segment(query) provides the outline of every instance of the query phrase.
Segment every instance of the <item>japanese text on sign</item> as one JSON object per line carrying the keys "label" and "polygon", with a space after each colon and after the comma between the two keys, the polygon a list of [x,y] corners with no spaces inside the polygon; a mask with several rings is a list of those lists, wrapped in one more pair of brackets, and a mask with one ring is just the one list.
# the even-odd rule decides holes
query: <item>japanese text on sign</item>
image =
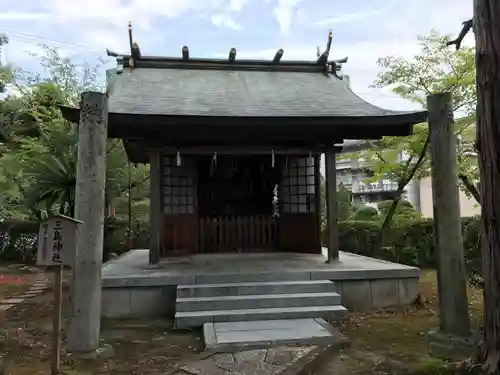
{"label": "japanese text on sign", "polygon": [[54,227],[52,241],[53,239],[52,252],[52,263],[57,264],[62,264],[61,255],[62,245],[62,241],[61,232],[62,226],[60,221],[56,221]]}

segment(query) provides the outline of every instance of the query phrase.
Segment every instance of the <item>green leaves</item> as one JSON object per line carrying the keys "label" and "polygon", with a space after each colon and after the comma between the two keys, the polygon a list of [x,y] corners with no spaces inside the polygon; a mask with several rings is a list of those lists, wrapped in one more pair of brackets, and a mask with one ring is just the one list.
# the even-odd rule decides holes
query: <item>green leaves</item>
{"label": "green leaves", "polygon": [[473,48],[466,48],[456,51],[446,46],[447,42],[452,39],[448,36],[441,36],[432,30],[428,36],[417,38],[422,51],[411,59],[404,59],[400,57],[389,56],[378,59],[378,65],[382,69],[372,87],[388,87],[395,93],[404,98],[420,104],[424,109],[426,105],[426,96],[435,93],[448,91],[452,92],[454,111],[460,110],[467,115],[471,115],[475,110],[476,91],[475,80],[475,53]]}
{"label": "green leaves", "polygon": [[[453,106],[456,117],[461,116],[456,122],[456,133],[460,135],[462,141],[459,146],[459,158],[460,172],[476,185],[478,181],[477,163],[473,150],[475,135],[474,125],[476,96],[475,73],[475,51],[471,48],[464,48],[458,51],[445,46],[451,38],[447,36],[442,36],[433,31],[428,36],[417,38],[421,48],[419,53],[410,59],[391,56],[384,57],[378,60],[381,71],[372,87],[389,88],[397,95],[426,107],[426,95],[448,91],[452,93]],[[366,181],[371,182],[383,179],[390,179],[398,182],[401,188],[405,187],[411,177],[420,179],[430,175],[430,164],[429,155],[425,148],[428,137],[428,124],[420,124],[414,127],[414,134],[408,137],[384,137],[377,147],[360,152],[356,156],[372,166],[374,175]],[[468,189],[462,183],[461,188],[469,194]],[[415,176],[410,175],[415,170]]]}
{"label": "green leaves", "polygon": [[[0,143],[3,138],[3,144],[0,150],[0,187],[3,193],[0,199],[0,219],[14,218],[38,217],[53,212],[57,212],[72,215],[74,208],[74,193],[76,185],[77,145],[77,125],[66,122],[62,117],[58,105],[63,104],[76,105],[83,90],[104,90],[98,84],[98,77],[101,66],[78,65],[66,58],[60,57],[56,50],[45,48],[43,55],[39,57],[43,73],[34,73],[17,69],[14,73],[12,83],[19,93],[16,97],[11,96],[0,102]],[[128,161],[121,141],[111,139],[108,143],[107,165],[106,202],[115,206],[119,205],[118,214],[126,215],[128,207]],[[144,220],[143,213],[148,211],[149,203],[148,166],[131,166],[131,178],[133,203]]]}

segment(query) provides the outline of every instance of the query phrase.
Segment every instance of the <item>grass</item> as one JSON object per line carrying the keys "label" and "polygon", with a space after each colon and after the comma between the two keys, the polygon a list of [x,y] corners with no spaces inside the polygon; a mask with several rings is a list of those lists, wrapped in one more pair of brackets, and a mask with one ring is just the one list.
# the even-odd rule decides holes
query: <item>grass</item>
{"label": "grass", "polygon": [[[184,358],[203,349],[200,331],[172,331],[172,321],[162,320],[127,321],[121,320],[103,320],[101,324],[101,339],[113,346],[114,355],[111,359],[95,361],[80,361],[68,355],[63,344],[61,356],[61,371],[67,375],[139,375],[160,374],[165,372]],[[52,294],[48,292],[41,296],[30,299],[8,311],[6,321],[2,323],[0,331],[0,358],[4,355],[7,366],[7,375],[48,375],[50,371],[52,319]],[[66,329],[71,306],[67,292],[63,308],[64,325]]]}
{"label": "grass", "polygon": [[[360,375],[393,373],[393,363],[391,369],[386,368],[388,361],[419,369],[428,374],[439,374],[433,370],[441,363],[428,356],[425,334],[430,328],[438,327],[439,317],[435,271],[422,271],[420,289],[422,304],[402,310],[373,311],[365,313],[352,313],[350,323],[340,329],[352,340],[351,348],[325,363],[315,374],[320,375]],[[123,375],[127,374],[156,375],[166,373],[177,362],[203,350],[199,331],[173,331],[169,321],[127,321],[105,320],[102,323],[102,338],[114,347],[115,355],[112,359],[98,362],[79,362],[67,357],[63,351],[63,372],[68,375]],[[49,375],[51,316],[51,294],[47,293],[15,307],[8,313],[7,320],[0,330],[0,356],[7,355],[8,375]],[[482,291],[470,287],[469,292],[470,310],[473,327],[477,328],[481,321],[482,313]],[[64,316],[69,310],[69,302],[66,298]]]}
{"label": "grass", "polygon": [[[363,313],[355,313],[351,315],[351,322],[340,329],[351,341],[351,347],[343,352],[340,357],[331,361],[324,366],[318,375],[334,374],[366,374],[374,372],[377,368],[376,363],[399,363],[414,369],[422,369],[435,366],[438,361],[429,356],[425,335],[431,329],[439,326],[439,308],[438,304],[436,272],[431,270],[423,270],[421,274],[420,291],[422,305],[413,306],[403,310],[396,310],[374,311]],[[483,313],[482,290],[470,287],[468,291],[469,295],[469,309],[473,330],[479,329]]]}
{"label": "grass", "polygon": [[11,269],[6,267],[0,267],[0,301],[7,298],[15,296],[23,292],[28,289],[33,279],[33,275],[34,274],[15,269]]}

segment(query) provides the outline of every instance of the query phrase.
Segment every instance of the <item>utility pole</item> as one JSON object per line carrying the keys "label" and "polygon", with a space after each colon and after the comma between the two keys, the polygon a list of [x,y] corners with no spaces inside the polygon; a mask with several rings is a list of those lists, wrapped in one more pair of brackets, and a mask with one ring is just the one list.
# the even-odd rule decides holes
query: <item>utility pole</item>
{"label": "utility pole", "polygon": [[477,360],[488,373],[496,374],[500,373],[500,220],[500,156],[500,2],[496,0],[474,0],[473,25],[476,44],[476,63],[477,105],[476,115],[477,145],[481,178],[480,186],[481,212],[481,244],[483,259],[484,293],[484,326],[483,339]]}

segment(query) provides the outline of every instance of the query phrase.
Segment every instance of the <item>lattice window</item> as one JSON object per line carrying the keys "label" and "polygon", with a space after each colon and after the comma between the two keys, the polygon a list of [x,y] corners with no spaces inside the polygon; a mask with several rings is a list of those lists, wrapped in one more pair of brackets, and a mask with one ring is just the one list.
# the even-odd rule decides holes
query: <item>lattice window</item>
{"label": "lattice window", "polygon": [[177,165],[175,156],[165,156],[162,161],[163,172],[162,181],[163,205],[163,212],[168,215],[183,214],[191,214],[195,212],[195,187],[194,170],[192,164],[188,159],[184,158],[180,166]]}
{"label": "lattice window", "polygon": [[315,211],[315,165],[316,159],[312,157],[297,158],[293,157],[289,157],[286,164],[281,189],[281,200],[283,212],[294,213],[309,213]]}

